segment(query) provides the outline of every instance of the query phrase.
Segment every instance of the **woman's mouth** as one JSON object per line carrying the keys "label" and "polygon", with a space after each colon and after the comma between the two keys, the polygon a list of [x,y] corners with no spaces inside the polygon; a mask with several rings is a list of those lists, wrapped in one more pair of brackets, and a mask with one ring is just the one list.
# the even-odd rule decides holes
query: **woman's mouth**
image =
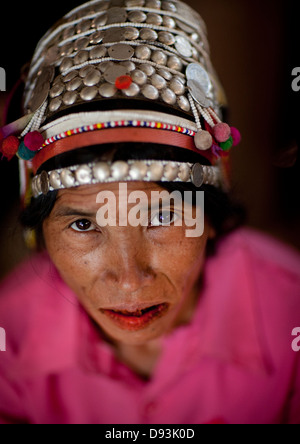
{"label": "woman's mouth", "polygon": [[135,331],[148,327],[152,322],[160,317],[168,310],[169,304],[165,303],[160,304],[156,305],[142,309],[138,309],[135,311],[122,310],[102,309],[101,312],[109,318],[121,328],[126,330]]}

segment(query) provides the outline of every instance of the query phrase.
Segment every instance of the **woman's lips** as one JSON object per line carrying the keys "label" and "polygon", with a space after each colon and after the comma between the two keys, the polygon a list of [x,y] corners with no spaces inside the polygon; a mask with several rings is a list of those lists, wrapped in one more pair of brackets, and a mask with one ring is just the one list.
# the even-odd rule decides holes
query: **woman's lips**
{"label": "woman's lips", "polygon": [[151,324],[152,322],[160,317],[168,310],[169,304],[165,303],[160,304],[156,305],[143,309],[139,309],[135,311],[121,310],[102,309],[101,312],[108,317],[120,327],[120,328],[132,331],[134,331],[145,328]]}

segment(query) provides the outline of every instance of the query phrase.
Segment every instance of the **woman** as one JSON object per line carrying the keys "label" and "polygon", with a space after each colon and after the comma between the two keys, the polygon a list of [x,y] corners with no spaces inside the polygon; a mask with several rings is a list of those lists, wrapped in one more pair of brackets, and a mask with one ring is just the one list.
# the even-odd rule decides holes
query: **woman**
{"label": "woman", "polygon": [[119,423],[169,424],[300,423],[300,385],[299,356],[292,348],[292,333],[299,323],[300,293],[299,258],[284,247],[261,235],[239,227],[244,214],[232,201],[228,188],[228,152],[241,139],[238,131],[222,121],[224,95],[210,61],[205,26],[197,13],[179,1],[168,2],[138,0],[112,1],[94,0],[73,10],[51,29],[39,43],[31,64],[25,90],[24,117],[2,129],[2,154],[10,159],[16,153],[20,159],[24,205],[22,223],[40,251],[1,285],[0,324],[6,334],[6,351],[0,354],[0,421],[4,423]]}

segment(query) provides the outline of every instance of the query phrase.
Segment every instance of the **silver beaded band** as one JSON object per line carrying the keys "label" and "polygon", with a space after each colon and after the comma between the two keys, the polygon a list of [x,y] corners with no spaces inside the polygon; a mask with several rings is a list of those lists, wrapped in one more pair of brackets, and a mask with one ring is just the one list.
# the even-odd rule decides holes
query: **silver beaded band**
{"label": "silver beaded band", "polygon": [[51,191],[101,183],[106,183],[124,181],[169,182],[176,182],[193,183],[196,187],[200,187],[204,184],[215,186],[219,186],[221,180],[219,168],[214,166],[204,166],[198,163],[194,164],[190,163],[170,161],[146,160],[130,160],[126,161],[117,161],[112,163],[106,162],[97,162],[81,165],[73,166],[48,172],[44,171],[40,174],[34,177],[32,184],[32,190],[34,198]]}

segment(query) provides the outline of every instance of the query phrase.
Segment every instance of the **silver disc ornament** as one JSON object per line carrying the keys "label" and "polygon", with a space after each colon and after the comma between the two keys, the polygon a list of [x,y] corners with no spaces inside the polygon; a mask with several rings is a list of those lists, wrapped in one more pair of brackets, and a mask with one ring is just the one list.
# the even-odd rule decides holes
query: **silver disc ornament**
{"label": "silver disc ornament", "polygon": [[201,65],[196,63],[191,63],[193,64],[188,65],[186,72],[187,81],[187,85],[193,98],[202,106],[206,108],[213,105],[212,100],[212,83],[209,76],[207,72]]}

